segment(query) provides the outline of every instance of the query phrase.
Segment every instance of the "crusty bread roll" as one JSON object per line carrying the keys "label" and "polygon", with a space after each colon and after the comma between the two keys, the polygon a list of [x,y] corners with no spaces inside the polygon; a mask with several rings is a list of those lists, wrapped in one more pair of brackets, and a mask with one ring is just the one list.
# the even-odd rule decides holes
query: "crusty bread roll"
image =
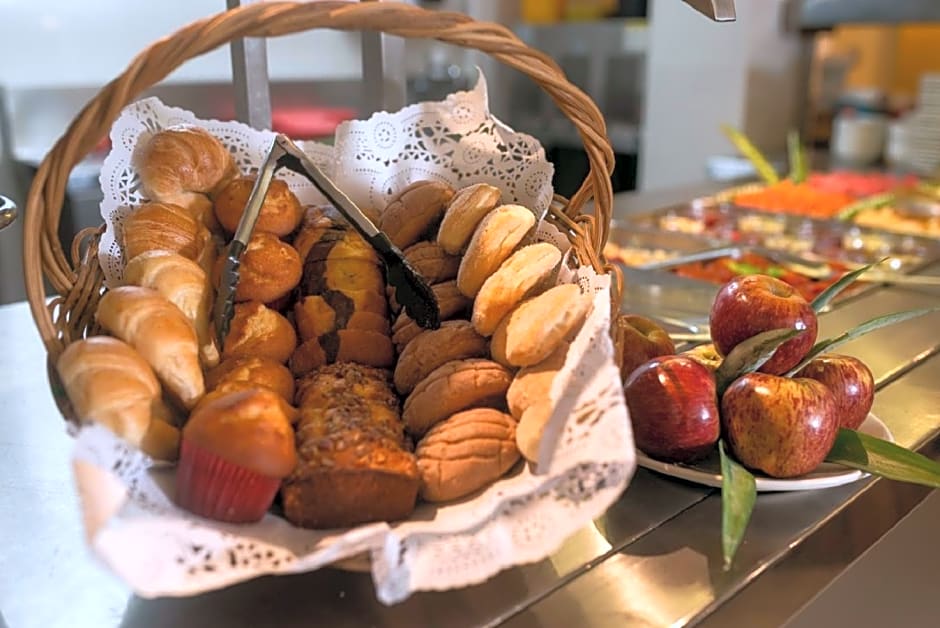
{"label": "crusty bread roll", "polygon": [[515,443],[516,422],[512,417],[496,410],[487,408],[464,410],[435,425],[417,445],[415,453],[421,480],[420,494],[426,501],[437,502],[455,500],[466,496],[490,484],[506,473],[519,460],[519,452]]}
{"label": "crusty bread roll", "polygon": [[437,181],[417,181],[408,186],[392,198],[380,218],[379,227],[397,247],[404,248],[418,241],[441,217],[446,206],[454,195],[454,190],[450,185]]}
{"label": "crusty bread roll", "polygon": [[561,260],[561,254],[558,248],[548,242],[541,242],[520,248],[508,258],[493,275],[486,279],[476,296],[471,320],[476,331],[484,336],[492,335],[503,318],[518,304],[531,293],[537,290],[552,278]]}
{"label": "crusty bread roll", "polygon": [[584,321],[591,304],[590,298],[582,293],[578,284],[563,284],[554,287],[539,295],[525,301],[510,312],[498,325],[491,340],[491,352],[493,359],[505,365],[518,367],[536,364],[546,358],[567,338],[577,332]]}
{"label": "crusty bread roll", "polygon": [[199,361],[199,349],[196,333],[191,323],[179,309],[155,290],[133,286],[124,286],[107,291],[101,298],[96,313],[96,320],[104,329],[133,346],[150,365],[166,388],[185,408],[191,409],[204,393],[204,380]]}
{"label": "crusty bread roll", "polygon": [[[299,225],[303,216],[303,208],[284,180],[275,178],[271,182],[260,211],[255,227],[256,231],[269,232],[281,237],[291,234]],[[223,228],[230,234],[236,231],[256,180],[255,176],[241,176],[233,179],[220,191],[215,200],[214,207],[216,217]]]}
{"label": "crusty bread roll", "polygon": [[205,272],[193,261],[173,252],[153,250],[143,253],[131,259],[126,266],[124,272],[124,280],[126,284],[154,289],[179,308],[193,324],[199,343],[202,362],[207,367],[215,366],[219,360],[219,354],[211,325],[211,315],[214,295]]}
{"label": "crusty bread roll", "polygon": [[460,189],[451,200],[446,210],[438,232],[437,241],[444,251],[450,254],[459,254],[469,241],[478,225],[487,214],[496,207],[499,202],[501,194],[500,189],[485,183],[480,183]]}
{"label": "crusty bread roll", "polygon": [[423,331],[408,344],[400,356],[394,371],[394,383],[397,390],[402,394],[410,393],[416,385],[433,371],[444,364],[453,360],[484,357],[489,353],[486,339],[477,334],[469,322],[457,320],[442,323],[439,329]]}
{"label": "crusty bread roll", "polygon": [[183,207],[210,229],[216,226],[211,199],[238,172],[231,154],[216,137],[200,127],[182,125],[158,131],[141,146],[136,157],[136,163],[144,193],[151,200],[173,203]]}
{"label": "crusty bread roll", "polygon": [[[302,272],[302,264],[299,256],[292,246],[282,241],[274,234],[265,232],[254,232],[242,257],[239,272],[239,279],[234,297],[237,302],[256,301],[263,303],[271,303],[283,297],[296,287],[300,281]],[[224,267],[225,256],[219,256],[213,272],[213,285],[217,287]]]}
{"label": "crusty bread roll", "polygon": [[434,370],[416,386],[404,403],[402,418],[409,433],[418,436],[422,435],[435,424],[460,411],[471,408],[488,407],[503,409],[506,405],[506,392],[513,378],[512,372],[498,363],[483,359],[467,359],[449,362]]}
{"label": "crusty bread roll", "polygon": [[270,389],[282,396],[289,403],[293,403],[295,388],[294,378],[288,369],[282,364],[270,359],[253,356],[226,360],[206,373],[206,387],[209,392],[232,382],[243,382]]}
{"label": "crusty bread roll", "polygon": [[154,458],[164,460],[175,460],[178,455],[180,431],[172,425],[170,411],[162,401],[160,385],[152,369],[143,357],[129,345],[117,339],[105,336],[96,336],[69,344],[58,359],[56,367],[78,421],[99,423]]}
{"label": "crusty bread roll", "polygon": [[223,360],[247,357],[266,358],[282,364],[287,362],[297,345],[296,331],[284,316],[258,302],[248,302],[235,305],[228,335],[225,339],[222,354]]}
{"label": "crusty bread roll", "polygon": [[173,252],[197,262],[204,270],[210,269],[215,257],[214,244],[209,230],[180,206],[168,203],[155,203],[144,203],[130,212],[122,222],[121,230],[125,259],[129,260],[149,251],[162,251]]}
{"label": "crusty bread roll", "polygon": [[475,297],[483,284],[513,252],[535,225],[535,215],[527,208],[517,205],[504,205],[497,208],[484,217],[475,230],[461,261],[457,277],[457,285],[461,292],[468,297]]}

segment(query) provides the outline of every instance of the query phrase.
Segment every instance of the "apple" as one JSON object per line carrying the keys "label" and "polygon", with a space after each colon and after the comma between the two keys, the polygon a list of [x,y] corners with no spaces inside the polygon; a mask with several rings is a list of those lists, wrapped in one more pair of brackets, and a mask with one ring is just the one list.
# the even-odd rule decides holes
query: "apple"
{"label": "apple", "polygon": [[617,324],[618,330],[622,335],[622,350],[620,358],[620,366],[622,379],[624,382],[637,367],[655,357],[675,354],[675,345],[667,332],[651,319],[636,314],[625,314],[618,317]]}
{"label": "apple", "polygon": [[713,343],[699,345],[681,353],[680,355],[688,356],[701,364],[713,372],[715,372],[721,364],[722,360],[722,356],[717,351]]}
{"label": "apple", "polygon": [[715,298],[710,315],[710,330],[712,339],[719,353],[726,357],[739,343],[760,333],[776,329],[793,328],[802,332],[779,347],[773,357],[760,368],[761,372],[777,375],[782,374],[798,364],[806,355],[816,341],[818,329],[817,316],[809,303],[790,285],[778,279],[764,275],[750,275],[734,279],[722,286]]}
{"label": "apple", "polygon": [[720,401],[724,433],[733,454],[744,466],[761,471],[772,477],[785,478],[801,476],[817,468],[832,448],[839,425],[835,396],[825,385],[815,379],[805,378],[789,378],[757,372],[741,376],[727,388]]}
{"label": "apple", "polygon": [[836,404],[836,414],[840,427],[856,429],[865,421],[872,407],[874,398],[874,378],[872,372],[865,363],[855,357],[833,354],[827,354],[814,359],[799,371],[795,376],[814,379],[822,383],[833,393]]}
{"label": "apple", "polygon": [[670,462],[690,462],[705,456],[713,449],[720,435],[720,422],[715,382],[712,372],[688,356],[669,355],[653,358],[635,369],[627,379],[624,389],[637,447],[651,457]]}

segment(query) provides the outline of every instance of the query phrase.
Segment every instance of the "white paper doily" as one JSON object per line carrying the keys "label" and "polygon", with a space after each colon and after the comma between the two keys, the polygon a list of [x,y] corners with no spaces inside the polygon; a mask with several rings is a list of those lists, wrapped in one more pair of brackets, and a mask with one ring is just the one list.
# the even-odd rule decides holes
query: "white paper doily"
{"label": "white paper doily", "polygon": [[[273,514],[256,524],[234,526],[201,519],[177,508],[173,502],[173,469],[152,467],[149,459],[96,425],[77,431],[74,464],[88,538],[96,553],[142,597],[193,595],[266,574],[282,574],[309,571],[365,552],[370,554],[378,599],[387,604],[401,601],[415,591],[456,588],[483,581],[504,568],[540,560],[552,553],[566,538],[602,514],[625,489],[636,467],[631,430],[609,333],[611,316],[609,276],[598,276],[588,267],[560,273],[559,282],[577,282],[585,292],[593,293],[593,307],[551,389],[556,408],[545,430],[537,471],[522,463],[514,472],[471,498],[445,505],[421,505],[410,520],[392,525],[373,524],[342,531],[327,532],[298,529]],[[475,89],[453,95],[442,103],[421,103],[394,114],[378,114],[368,121],[347,124],[337,138],[336,153],[317,145],[304,147],[318,155],[340,185],[359,203],[379,202],[414,179],[434,177],[459,186],[486,180],[502,188],[505,200],[528,205],[543,214],[551,197],[551,168],[537,142],[504,126],[488,114],[483,81]],[[261,161],[271,136],[237,124],[199,121],[188,113],[148,99],[126,110],[113,130],[114,147],[101,178],[106,194],[102,208],[111,236],[101,253],[110,280],[120,279],[122,262],[113,234],[127,208],[140,201],[132,157],[134,140],[163,126],[182,122],[201,125],[220,135],[246,171]],[[375,138],[386,123],[391,123],[399,142],[417,129],[436,129],[418,149],[399,143],[400,159],[384,159],[377,150],[365,150],[364,136]],[[553,242],[565,253],[569,248],[568,240],[551,225],[541,223],[536,239]],[[464,144],[482,152],[476,162],[488,165],[467,175]],[[295,190],[304,193],[299,181],[290,181]],[[351,146],[360,146],[356,156],[350,156]]]}

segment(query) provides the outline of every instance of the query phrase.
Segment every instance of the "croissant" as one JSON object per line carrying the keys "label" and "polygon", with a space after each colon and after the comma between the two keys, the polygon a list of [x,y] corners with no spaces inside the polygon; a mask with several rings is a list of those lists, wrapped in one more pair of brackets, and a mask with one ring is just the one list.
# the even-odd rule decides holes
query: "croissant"
{"label": "croissant", "polygon": [[134,286],[124,286],[107,291],[100,300],[96,313],[97,322],[106,330],[134,347],[151,366],[169,393],[173,396],[187,409],[191,409],[203,395],[205,390],[203,374],[200,368],[197,337],[192,324],[180,310],[155,290]]}
{"label": "croissant", "polygon": [[215,256],[215,247],[210,231],[180,206],[167,203],[145,203],[124,218],[122,226],[122,235],[125,259],[132,259],[147,251],[157,250],[177,253],[184,257],[195,261],[204,269],[211,269]]}
{"label": "croissant", "polygon": [[152,200],[172,203],[182,206],[210,229],[218,227],[211,200],[238,172],[231,154],[217,138],[207,131],[199,127],[183,125],[162,130],[153,135],[142,147],[138,155],[137,167],[144,193]]}
{"label": "croissant", "polygon": [[205,272],[193,261],[177,254],[165,251],[154,250],[143,253],[130,260],[124,269],[124,281],[128,284],[154,289],[180,309],[193,324],[199,343],[201,360],[206,367],[213,367],[219,363],[219,354],[210,325],[211,313],[213,302],[213,292]]}
{"label": "croissant", "polygon": [[111,337],[99,336],[71,343],[59,357],[56,367],[78,420],[84,423],[93,422],[101,424],[154,458],[165,460],[175,460],[178,454],[180,432],[171,422],[170,412],[162,400],[160,385],[153,371],[141,355],[126,343]]}

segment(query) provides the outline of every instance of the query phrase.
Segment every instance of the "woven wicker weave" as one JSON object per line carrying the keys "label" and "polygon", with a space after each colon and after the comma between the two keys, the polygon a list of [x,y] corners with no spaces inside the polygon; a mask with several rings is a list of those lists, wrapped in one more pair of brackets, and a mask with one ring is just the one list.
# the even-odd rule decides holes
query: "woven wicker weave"
{"label": "woven wicker weave", "polygon": [[[558,65],[544,54],[530,48],[503,25],[475,21],[463,14],[427,10],[402,3],[321,2],[268,2],[252,4],[197,21],[148,47],[132,61],[124,72],[102,89],[82,110],[43,161],[32,184],[25,212],[24,267],[30,309],[52,361],[68,343],[94,331],[94,312],[103,289],[103,275],[97,261],[97,243],[102,229],[86,230],[76,235],[69,258],[59,243],[58,230],[68,177],[73,169],[108,132],[123,108],[188,60],[242,37],[272,37],[320,28],[354,31],[377,31],[408,38],[428,38],[484,52],[534,79],[573,123],[582,138],[590,167],[588,177],[570,200],[556,197],[550,218],[568,234],[581,262],[601,271],[614,269],[604,266],[601,253],[608,234],[612,207],[611,173],[615,162],[602,115],[591,99],[567,80]],[[45,280],[59,296],[50,302],[45,292]],[[583,207],[593,197],[593,215],[581,214]],[[615,273],[615,303],[619,303],[619,273]]]}

